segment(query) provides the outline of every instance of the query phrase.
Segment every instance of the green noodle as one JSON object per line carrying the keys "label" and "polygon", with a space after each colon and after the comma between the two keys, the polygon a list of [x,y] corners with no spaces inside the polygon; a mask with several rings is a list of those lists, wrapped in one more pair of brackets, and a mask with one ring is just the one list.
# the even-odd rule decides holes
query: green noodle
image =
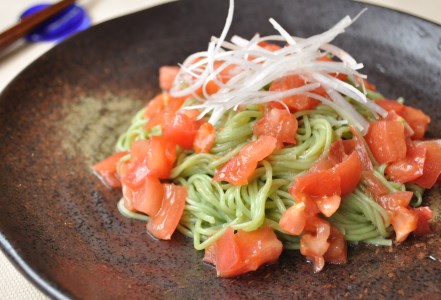
{"label": "green noodle", "polygon": [[[176,183],[187,187],[187,197],[185,209],[177,230],[193,239],[195,248],[201,250],[212,244],[224,231],[229,226],[235,230],[242,229],[249,231],[257,229],[264,224],[274,229],[286,249],[299,249],[299,237],[286,234],[278,224],[282,214],[296,202],[288,191],[289,186],[297,175],[301,174],[310,168],[320,156],[327,153],[332,143],[339,138],[347,139],[352,137],[348,122],[337,112],[325,105],[319,105],[316,109],[297,112],[298,127],[295,144],[276,151],[266,159],[260,162],[254,174],[247,185],[240,186],[214,181],[213,177],[217,168],[225,163],[238,153],[243,146],[256,138],[253,134],[253,125],[263,114],[259,106],[250,106],[240,111],[228,111],[216,126],[216,141],[210,153],[195,153],[187,151],[181,151],[171,172],[171,179]],[[390,245],[392,230],[388,214],[377,202],[366,194],[361,183],[355,191],[344,197],[337,212],[328,219],[333,225],[342,231],[347,241],[362,242],[378,245]],[[147,139],[152,136],[162,134],[159,126],[146,131],[145,126],[149,120],[144,117],[144,110],[140,110],[135,116],[130,127],[118,140],[116,147],[117,151],[129,150],[132,142],[141,139]],[[388,181],[384,174],[384,166],[376,166],[373,174],[391,191],[403,191],[407,189],[415,191],[416,199],[412,204],[416,206],[421,204],[422,189],[412,185],[405,185]],[[128,211],[121,200],[117,207],[124,216],[144,221],[148,219],[145,215]],[[368,119],[373,117],[363,106],[353,104],[355,108]],[[380,96],[371,92],[367,95],[373,99]]]}

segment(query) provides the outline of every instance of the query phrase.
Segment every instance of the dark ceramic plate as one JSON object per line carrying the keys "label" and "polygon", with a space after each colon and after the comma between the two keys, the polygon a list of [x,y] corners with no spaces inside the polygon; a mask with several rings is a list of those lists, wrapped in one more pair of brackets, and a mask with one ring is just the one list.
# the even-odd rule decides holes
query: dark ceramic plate
{"label": "dark ceramic plate", "polygon": [[[188,54],[205,48],[211,35],[220,35],[227,11],[227,1],[190,1],[164,5],[104,23],[78,35],[53,49],[30,66],[10,84],[0,97],[0,204],[0,243],[2,248],[23,273],[52,297],[95,298],[246,298],[361,297],[374,298],[441,297],[441,242],[439,221],[434,222],[435,235],[425,238],[411,238],[398,247],[350,247],[348,264],[341,266],[327,266],[320,274],[313,274],[312,269],[301,256],[293,252],[284,254],[278,263],[234,279],[217,279],[213,268],[200,262],[203,254],[192,249],[192,241],[177,233],[170,242],[154,241],[147,234],[143,223],[124,219],[115,208],[121,193],[107,189],[90,173],[89,166],[110,153],[117,137],[126,127],[133,114],[153,95],[158,92],[157,73],[159,65],[180,63]],[[424,109],[433,117],[429,136],[441,136],[441,75],[441,27],[410,16],[368,5],[369,10],[342,36],[335,41],[365,63],[365,71],[382,92],[392,98],[403,96],[413,105]],[[238,0],[231,32],[249,37],[256,32],[267,34],[274,32],[266,19],[273,16],[290,31],[302,37],[322,32],[347,14],[354,16],[365,6],[351,1],[287,0],[267,1]],[[426,199],[434,208],[439,219],[439,189],[428,193]]]}

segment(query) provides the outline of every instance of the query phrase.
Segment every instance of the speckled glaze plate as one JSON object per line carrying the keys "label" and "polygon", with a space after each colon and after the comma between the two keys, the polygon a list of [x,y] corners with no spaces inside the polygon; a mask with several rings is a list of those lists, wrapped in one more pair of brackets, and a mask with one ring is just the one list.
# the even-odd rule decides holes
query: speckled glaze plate
{"label": "speckled glaze plate", "polygon": [[[59,45],[32,64],[13,81],[0,96],[0,243],[3,250],[23,273],[50,296],[57,298],[105,299],[166,298],[172,299],[251,298],[281,299],[298,298],[441,298],[441,245],[439,211],[441,198],[438,188],[426,194],[426,200],[435,211],[434,234],[423,238],[410,238],[401,245],[390,247],[352,246],[349,250],[349,262],[342,266],[327,265],[320,274],[313,274],[311,266],[296,252],[285,252],[278,263],[234,279],[217,279],[214,268],[201,262],[203,253],[194,250],[190,239],[176,233],[168,242],[153,240],[146,232],[144,223],[126,219],[119,214],[116,207],[121,192],[106,189],[90,172],[89,165],[111,153],[117,137],[127,126],[133,114],[158,91],[157,72],[159,66],[181,62],[190,53],[206,48],[210,35],[219,35],[222,30],[227,10],[227,1],[209,0],[199,1],[193,0],[168,4],[110,21],[90,29]],[[258,1],[238,0],[231,32],[250,38],[254,33],[268,34],[274,32],[267,19],[272,16],[291,32],[302,37],[320,33],[348,14],[354,16],[364,7],[370,8],[347,32],[335,41],[365,64],[365,72],[381,91],[392,98],[403,96],[413,105],[424,109],[433,117],[429,137],[441,136],[441,27],[422,20],[392,11],[349,1],[291,0]]]}

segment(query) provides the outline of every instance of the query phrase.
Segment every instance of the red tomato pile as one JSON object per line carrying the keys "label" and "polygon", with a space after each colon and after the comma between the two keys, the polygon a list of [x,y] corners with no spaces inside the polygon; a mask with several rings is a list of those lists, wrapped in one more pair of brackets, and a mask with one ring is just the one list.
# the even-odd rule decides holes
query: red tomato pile
{"label": "red tomato pile", "polygon": [[[365,141],[353,130],[353,140],[335,140],[328,152],[317,161],[310,170],[294,179],[289,191],[297,202],[282,215],[280,226],[286,233],[300,236],[300,252],[313,263],[314,271],[320,271],[326,262],[338,264],[347,262],[347,247],[344,235],[326,219],[334,214],[340,206],[341,198],[350,193],[361,183],[372,197],[388,212],[398,242],[402,241],[412,232],[418,235],[430,232],[428,221],[433,217],[429,207],[414,208],[410,207],[411,192],[390,192],[374,174],[373,164],[386,164],[386,174],[390,180],[402,183],[411,182],[425,188],[430,188],[440,180],[441,166],[441,140],[422,140],[431,119],[421,111],[394,101],[383,99],[375,102],[389,112],[388,117],[371,123]],[[173,98],[164,92],[151,100],[143,113],[148,120],[146,130],[161,125],[162,136],[154,136],[147,140],[133,141],[130,152],[117,153],[93,166],[93,170],[112,188],[122,188],[125,207],[131,211],[143,213],[151,217],[146,230],[159,239],[170,239],[178,225],[185,207],[187,192],[185,187],[166,182],[175,163],[178,147],[200,153],[209,153],[215,141],[215,129],[209,122],[197,118],[199,110],[179,110],[187,98]],[[234,185],[246,185],[260,162],[276,150],[297,143],[295,138],[298,124],[293,112],[314,109],[320,102],[305,95],[293,95],[268,104],[263,109],[264,115],[254,124],[253,133],[258,138],[244,146],[238,153],[216,171],[213,181],[228,182]],[[276,261],[281,254],[282,244],[270,227],[263,227],[249,232],[228,227],[216,243],[206,249],[204,260],[216,266],[218,276],[231,277],[255,270],[262,265]],[[306,81],[300,75],[290,75],[274,81],[270,87],[270,91],[283,91],[305,85]],[[177,67],[161,67],[160,72],[160,87],[165,90],[169,90],[178,71]],[[220,88],[212,81],[207,86],[208,93],[215,93]],[[228,82],[228,69],[221,71],[222,82]],[[326,97],[326,91],[322,88],[318,88],[312,92]],[[271,50],[278,50],[278,46],[267,44],[260,45]],[[371,89],[376,89],[366,81],[365,85]],[[131,158],[121,160],[128,153]],[[370,152],[376,160],[370,161]],[[335,74],[340,80],[341,75]]]}

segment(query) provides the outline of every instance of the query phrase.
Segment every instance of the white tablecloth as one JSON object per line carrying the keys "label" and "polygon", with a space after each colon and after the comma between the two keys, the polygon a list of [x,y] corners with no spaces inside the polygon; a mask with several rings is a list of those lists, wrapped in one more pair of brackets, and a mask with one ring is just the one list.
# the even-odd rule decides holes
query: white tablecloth
{"label": "white tablecloth", "polygon": [[[92,19],[92,23],[95,24],[123,15],[157,5],[171,0],[83,0],[78,3],[84,6],[87,10]],[[38,290],[21,275],[8,260],[4,254],[0,251],[0,299],[47,299],[47,297]],[[26,46],[18,51],[9,50],[5,53],[0,53],[0,91],[27,65],[49,49],[55,45],[52,43],[41,43]],[[358,1],[376,4],[413,14],[441,24],[441,0],[360,0]],[[0,32],[4,30],[15,23],[19,14],[25,9],[31,5],[40,2],[33,0],[0,0]],[[40,1],[43,2],[57,2],[52,0]]]}

